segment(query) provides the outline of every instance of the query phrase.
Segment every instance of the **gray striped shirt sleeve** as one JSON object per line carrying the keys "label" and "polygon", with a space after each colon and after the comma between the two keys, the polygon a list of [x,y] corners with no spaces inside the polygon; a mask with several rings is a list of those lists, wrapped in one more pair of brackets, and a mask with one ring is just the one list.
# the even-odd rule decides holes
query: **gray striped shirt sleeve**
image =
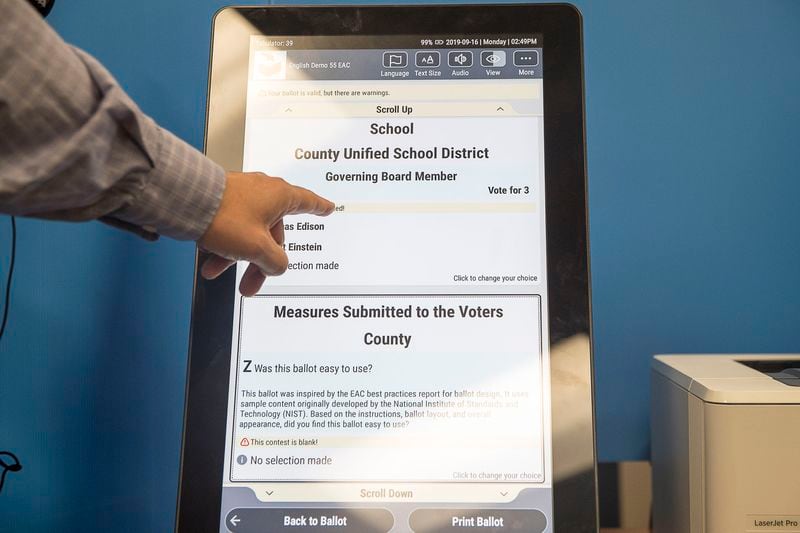
{"label": "gray striped shirt sleeve", "polygon": [[97,218],[147,236],[161,234],[178,239],[195,240],[203,235],[221,202],[225,181],[223,169],[144,115],[105,69],[92,57],[65,44],[24,0],[0,0],[0,212],[19,215],[77,221]]}

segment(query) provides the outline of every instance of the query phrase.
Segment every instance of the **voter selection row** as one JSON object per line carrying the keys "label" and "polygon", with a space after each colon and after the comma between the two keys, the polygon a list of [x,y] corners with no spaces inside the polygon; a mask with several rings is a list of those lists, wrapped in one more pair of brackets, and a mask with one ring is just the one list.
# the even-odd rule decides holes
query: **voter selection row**
{"label": "voter selection row", "polygon": [[[283,244],[284,250],[288,252],[322,252],[324,245],[317,242],[287,242]],[[294,222],[284,223],[284,231],[325,231],[325,223],[315,223],[303,221],[298,221]]]}

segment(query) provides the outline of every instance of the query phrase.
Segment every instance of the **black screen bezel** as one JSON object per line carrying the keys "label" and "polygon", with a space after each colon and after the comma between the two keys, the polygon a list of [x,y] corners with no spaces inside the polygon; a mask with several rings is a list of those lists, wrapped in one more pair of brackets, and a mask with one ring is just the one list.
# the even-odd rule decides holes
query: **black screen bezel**
{"label": "black screen bezel", "polygon": [[[242,155],[235,140],[244,136],[244,108],[227,112],[236,118],[215,142],[213,116],[225,102],[245,102],[247,79],[230,79],[214,84],[215,42],[247,50],[250,36],[230,23],[233,12],[265,35],[429,35],[534,33],[543,35],[545,162],[550,345],[581,335],[591,339],[590,300],[586,198],[582,28],[580,13],[569,4],[509,5],[472,5],[290,6],[232,7],[221,9],[215,17],[212,41],[205,151],[229,170],[240,170]],[[215,281],[202,280],[195,269],[189,359],[176,532],[218,531],[220,516],[235,289],[235,272],[231,269]],[[587,344],[584,364],[591,375],[579,377],[587,384],[589,400],[579,438],[592,439],[591,451],[584,459],[587,467],[578,473],[557,471],[559,451],[554,442],[554,531],[584,532],[597,531],[596,477],[592,395],[591,354]],[[246,74],[247,54],[239,54],[242,68],[233,69]],[[553,405],[554,441],[560,414]],[[552,397],[561,394],[559,382],[552,382]],[[203,261],[202,253],[198,253],[196,267]],[[568,434],[575,439],[574,426]]]}

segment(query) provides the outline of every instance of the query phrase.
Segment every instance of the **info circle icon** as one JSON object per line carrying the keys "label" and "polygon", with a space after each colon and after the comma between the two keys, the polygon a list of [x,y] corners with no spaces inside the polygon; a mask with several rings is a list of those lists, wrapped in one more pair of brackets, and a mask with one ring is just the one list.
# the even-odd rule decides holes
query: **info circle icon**
{"label": "info circle icon", "polygon": [[247,462],[247,458],[246,455],[242,454],[237,457],[237,462],[239,465],[243,465]]}

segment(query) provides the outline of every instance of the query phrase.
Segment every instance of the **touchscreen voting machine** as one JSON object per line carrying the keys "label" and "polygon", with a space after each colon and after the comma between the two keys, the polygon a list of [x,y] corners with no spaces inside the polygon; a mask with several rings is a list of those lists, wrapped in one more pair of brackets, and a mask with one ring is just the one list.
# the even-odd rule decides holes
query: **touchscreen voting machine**
{"label": "touchscreen voting machine", "polygon": [[541,533],[596,531],[596,520],[585,189],[581,26],[578,11],[566,5],[462,6],[248,7],[222,9],[214,19],[206,146],[207,154],[227,169],[277,175],[333,200],[338,207],[330,217],[297,216],[284,219],[288,270],[248,298],[236,292],[244,263],[212,281],[196,278],[178,519],[178,531],[417,533],[481,531]]}

